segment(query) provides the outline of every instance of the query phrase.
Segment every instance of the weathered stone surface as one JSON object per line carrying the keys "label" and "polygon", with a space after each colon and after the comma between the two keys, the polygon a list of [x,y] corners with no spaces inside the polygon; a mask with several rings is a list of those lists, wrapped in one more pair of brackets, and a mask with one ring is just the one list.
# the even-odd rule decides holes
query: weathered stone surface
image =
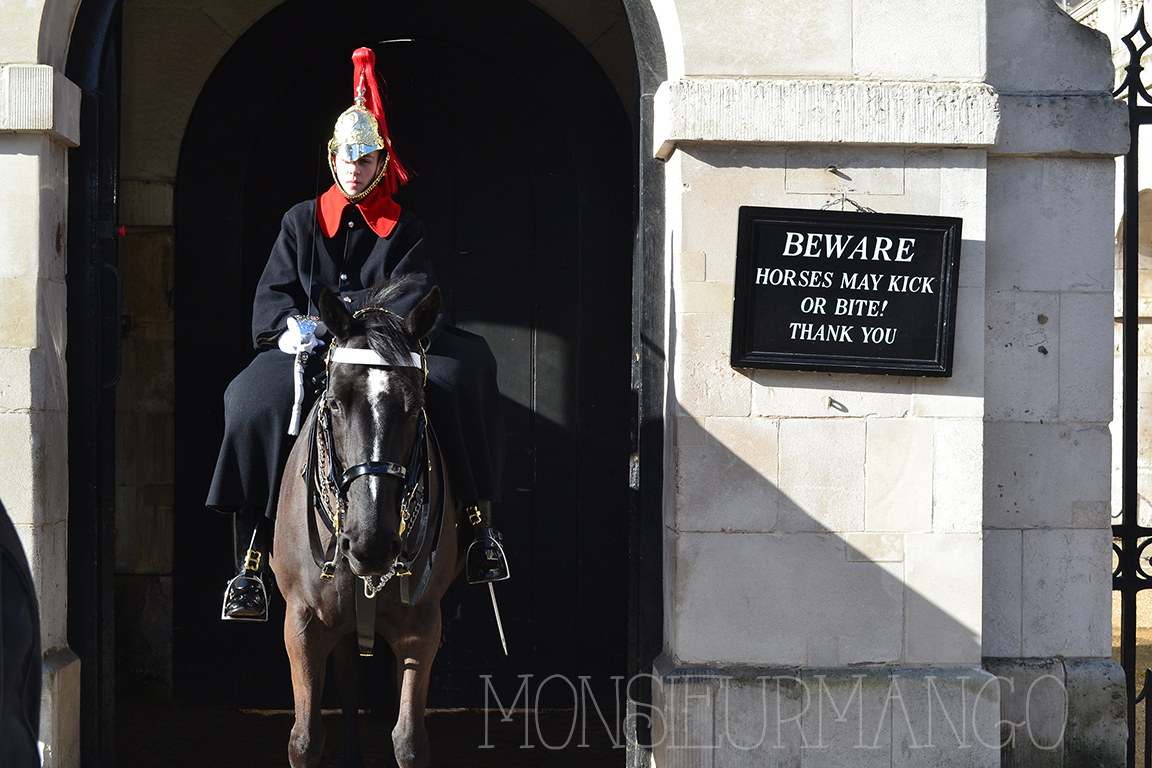
{"label": "weathered stone surface", "polygon": [[1079,658],[1064,660],[1067,695],[1068,720],[1064,743],[1065,766],[1100,766],[1108,768],[1120,768],[1126,764],[1125,747],[1127,728],[1125,678],[1122,667],[1110,659]]}
{"label": "weathered stone surface", "polygon": [[0,68],[0,132],[40,133],[45,134],[64,146],[78,146],[80,138],[79,118],[81,93],[80,88],[50,66],[41,64],[9,64]]}
{"label": "weathered stone surface", "polygon": [[1111,309],[1112,299],[1109,293],[1081,293],[1067,292],[1060,296],[1059,419],[1065,422],[1108,422],[1112,419],[1113,369],[1114,358],[1111,353],[1114,325]]}
{"label": "weathered stone surface", "polygon": [[779,487],[784,497],[781,501],[780,531],[863,531],[865,527],[865,457],[866,431],[864,419],[796,419],[780,420],[780,466]]}
{"label": "weathered stone surface", "polygon": [[923,419],[877,419],[867,419],[865,478],[865,529],[869,531],[928,531],[932,529],[933,505],[933,421]]}
{"label": "weathered stone surface", "polygon": [[983,534],[983,549],[982,654],[986,656],[1016,657],[1023,654],[1022,628],[1022,532],[1018,530],[1006,530],[988,529]]}
{"label": "weathered stone surface", "polygon": [[892,756],[891,680],[883,669],[815,668],[801,670],[801,677],[810,705],[802,711],[801,721],[806,748],[802,751],[801,768],[833,768],[850,765],[862,768],[889,768]]}
{"label": "weathered stone surface", "polygon": [[834,417],[906,417],[911,409],[913,380],[907,377],[770,370],[758,370],[753,372],[755,383],[752,392],[752,413],[759,416],[823,418]]}
{"label": "weathered stone surface", "polygon": [[[831,195],[841,193],[877,195],[902,195],[906,192],[905,173],[905,153],[903,148],[889,148],[853,146],[849,147],[802,147],[788,147],[786,157],[785,190],[790,193]],[[835,167],[836,173],[829,173],[828,167]],[[917,184],[920,189],[930,185]],[[931,186],[939,187],[938,181]]]}
{"label": "weathered stone surface", "polygon": [[[48,143],[35,136],[11,134],[0,134],[0,210],[25,212],[24,215],[0,217],[0,276],[37,277],[43,268],[38,217],[29,213],[38,211],[41,198],[40,177],[45,159],[40,156]],[[6,323],[15,319],[16,307],[6,313]],[[7,296],[9,302],[15,297]]]}
{"label": "weathered stone surface", "polygon": [[985,285],[985,258],[987,174],[987,153],[978,149],[946,149],[941,151],[940,190],[940,215],[962,218],[963,222],[959,285],[981,287]]}
{"label": "weathered stone surface", "polygon": [[0,446],[6,458],[6,471],[0,474],[0,495],[15,522],[39,525],[56,523],[65,520],[67,515],[67,470],[68,454],[66,413],[60,411],[0,413]]}
{"label": "weathered stone surface", "polygon": [[986,658],[983,665],[1000,679],[1001,701],[1001,739],[1003,743],[1003,766],[1019,767],[1062,768],[1066,766],[1095,766],[1119,768],[1125,764],[1124,746],[1127,734],[1124,675],[1118,664],[1106,658],[1066,657],[1062,659],[1010,658]]}
{"label": "weathered stone surface", "polygon": [[1000,753],[996,736],[1000,706],[1000,686],[991,674],[980,668],[930,667],[926,668],[902,668],[893,671],[891,701],[888,712],[892,723],[892,768],[919,768],[926,765],[935,768],[1000,768]]}
{"label": "weathered stone surface", "polygon": [[15,526],[20,534],[40,605],[41,631],[41,645],[45,652],[67,647],[67,615],[68,605],[66,569],[60,566],[67,563],[68,547],[67,521],[33,527],[19,523]]}
{"label": "weathered stone surface", "polygon": [[856,77],[879,79],[901,79],[922,81],[945,80],[980,80],[985,74],[986,52],[984,44],[986,11],[982,0],[963,0],[945,3],[894,3],[883,0],[854,0],[853,5],[853,66]]}
{"label": "weathered stone surface", "polygon": [[679,530],[771,531],[776,529],[780,493],[778,489],[778,421],[766,419],[710,417],[703,423],[706,434],[703,445],[682,447],[677,451],[676,525]]}
{"label": "weathered stone surface", "polygon": [[[735,277],[735,248],[739,207],[743,205],[789,205],[785,188],[786,161],[783,147],[729,147],[699,146],[677,156],[682,173],[682,192],[679,197],[684,224],[681,248],[689,253],[700,252],[707,254],[705,281],[732,283]],[[674,304],[676,311],[683,311],[678,305]]]}
{"label": "weathered stone surface", "polygon": [[1112,292],[1114,281],[1114,237],[1115,163],[1107,159],[988,157],[987,284],[988,290]]}
{"label": "weathered stone surface", "polygon": [[996,143],[998,120],[996,93],[988,86],[975,83],[950,83],[723,79],[693,78],[664,83],[656,93],[654,133],[657,157],[668,158],[679,143],[714,142],[779,144],[798,143],[840,143],[913,146],[991,146]]}
{"label": "weathered stone surface", "polygon": [[905,648],[903,661],[913,664],[973,665],[979,663],[981,651],[982,585],[980,564],[982,555],[980,534],[910,534],[905,535]]}
{"label": "weathered stone surface", "polygon": [[37,43],[41,18],[39,3],[21,4],[5,8],[5,22],[0,28],[0,61],[35,63],[39,61]]}
{"label": "weathered stone surface", "polygon": [[716,698],[714,731],[716,740],[715,768],[800,768],[803,741],[800,719],[804,694],[798,670],[775,669],[721,670]]}
{"label": "weathered stone surface", "polygon": [[[1000,683],[992,674],[980,668],[896,667],[818,668],[727,666],[674,668],[663,658],[656,664],[656,721],[662,728],[656,747],[657,765],[712,766],[716,768],[814,768],[852,766],[975,768],[992,768],[1000,763],[997,728],[1000,712]],[[712,723],[699,721],[711,715]]]}
{"label": "weathered stone surface", "polygon": [[679,316],[680,336],[678,344],[676,387],[677,399],[684,412],[698,417],[717,416],[748,416],[750,411],[752,381],[749,375],[730,366],[730,347],[731,319],[729,315],[702,313],[691,313]]}
{"label": "weathered stone surface", "polygon": [[682,533],[675,536],[674,570],[669,572],[668,647],[674,658],[712,663],[789,664],[842,664],[898,662],[902,652],[905,595],[902,563],[850,562],[843,539],[829,534]]}
{"label": "weathered stone surface", "polygon": [[936,532],[978,532],[982,529],[983,509],[982,479],[984,471],[983,422],[977,418],[936,418],[933,424],[934,434],[932,530]]}
{"label": "weathered stone surface", "polygon": [[707,313],[732,315],[733,307],[734,285],[729,282],[690,282],[683,285],[677,295],[677,307],[680,312],[693,313]]}
{"label": "weathered stone surface", "polygon": [[974,286],[962,286],[957,290],[958,302],[955,343],[953,357],[953,374],[950,378],[922,377],[914,380],[912,415],[919,417],[946,418],[962,417],[975,418],[982,417],[985,382],[984,355],[984,290]]}
{"label": "weathered stone surface", "polygon": [[[727,76],[771,75],[784,76],[831,76],[848,77],[852,75],[852,0],[832,0],[815,5],[799,0],[784,0],[768,5],[750,0],[723,0],[715,3],[677,3],[676,8],[684,41],[684,67],[688,74]],[[802,28],[805,34],[796,34]]]}
{"label": "weathered stone surface", "polygon": [[1019,3],[989,2],[987,6],[987,82],[1003,93],[1106,93],[1111,90],[1114,74],[1108,41],[1104,34],[1076,22],[1054,2]]}
{"label": "weathered stone surface", "polygon": [[1000,733],[983,733],[983,741],[1001,743],[1002,765],[1008,768],[1064,768],[1062,746],[1066,727],[1066,703],[1064,691],[1064,671],[1060,659],[985,658],[984,667],[1000,679]]}
{"label": "weathered stone surface", "polygon": [[21,412],[63,411],[66,406],[64,360],[53,350],[18,348],[0,348],[0,371],[4,372],[0,380],[0,413]]}
{"label": "weathered stone surface", "polygon": [[1082,502],[1108,501],[1111,483],[1109,454],[1111,437],[1106,425],[987,421],[984,426],[985,441],[984,510],[985,526],[992,528],[1072,528],[1073,505]]}
{"label": "weathered stone surface", "polygon": [[67,647],[45,655],[42,666],[40,740],[43,745],[43,768],[73,768],[80,765],[79,719],[81,702],[80,687],[80,658]]}
{"label": "weathered stone surface", "polygon": [[1107,529],[1077,530],[1024,530],[1022,536],[1022,638],[1024,655],[1030,657],[1066,656],[1108,657],[1111,652],[1111,617],[1109,599],[1111,588],[1111,531]]}
{"label": "weathered stone surface", "polygon": [[1100,93],[1092,95],[1066,94],[1057,96],[1039,95],[1014,96],[1000,95],[1001,130],[998,144],[988,150],[990,155],[1060,155],[1075,156],[1096,155],[1111,157],[1127,153],[1129,140],[1127,105],[1107,94]]}
{"label": "weathered stone surface", "polygon": [[843,537],[846,544],[846,557],[851,562],[902,562],[905,556],[904,535],[897,533],[844,533]]}
{"label": "weathered stone surface", "polygon": [[657,765],[673,768],[712,768],[714,753],[715,696],[718,686],[717,675],[710,669],[672,669],[666,657],[661,657],[656,664],[652,704],[659,716],[654,718],[653,738],[653,755]]}
{"label": "weathered stone surface", "polygon": [[682,252],[675,259],[677,277],[681,284],[692,282],[702,282],[706,280],[707,256],[705,252]]}
{"label": "weathered stone surface", "polygon": [[1060,411],[1060,378],[1061,362],[1060,337],[1060,294],[1053,292],[994,291],[987,293],[985,319],[985,413],[989,419],[1038,422],[1056,420]]}
{"label": "weathered stone surface", "polygon": [[[70,38],[80,0],[44,0],[38,38],[35,42],[38,53],[37,61],[54,67],[59,71],[63,71],[66,65]],[[0,51],[0,61],[22,61],[22,58],[4,56]],[[30,5],[25,8],[36,8],[36,5]]]}

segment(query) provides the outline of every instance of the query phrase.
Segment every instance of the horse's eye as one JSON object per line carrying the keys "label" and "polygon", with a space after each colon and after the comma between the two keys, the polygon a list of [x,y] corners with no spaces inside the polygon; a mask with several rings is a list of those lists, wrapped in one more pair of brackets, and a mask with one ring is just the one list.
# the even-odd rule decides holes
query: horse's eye
{"label": "horse's eye", "polygon": [[333,411],[340,411],[340,406],[339,401],[334,398],[328,397],[330,398],[326,398],[328,408]]}

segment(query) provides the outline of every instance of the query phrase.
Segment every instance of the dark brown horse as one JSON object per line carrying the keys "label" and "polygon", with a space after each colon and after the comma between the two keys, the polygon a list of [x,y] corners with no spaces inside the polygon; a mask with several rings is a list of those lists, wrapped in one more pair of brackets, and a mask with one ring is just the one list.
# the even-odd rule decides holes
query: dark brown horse
{"label": "dark brown horse", "polygon": [[313,408],[289,458],[282,483],[271,564],[286,602],[285,641],[291,665],[296,717],[289,741],[289,758],[292,768],[314,768],[320,761],[324,740],[320,706],[327,657],[335,652],[337,684],[344,713],[344,766],[362,766],[357,734],[357,642],[359,601],[360,638],[383,635],[397,660],[396,722],[391,734],[396,761],[403,768],[424,768],[430,757],[424,718],[430,671],[441,637],[440,599],[462,569],[464,520],[451,494],[423,411],[425,371],[419,341],[431,328],[439,312],[440,294],[436,287],[405,317],[386,310],[390,300],[403,295],[409,286],[403,278],[373,287],[359,312],[353,315],[328,291],[320,299],[320,315],[334,337],[328,357],[326,389]]}

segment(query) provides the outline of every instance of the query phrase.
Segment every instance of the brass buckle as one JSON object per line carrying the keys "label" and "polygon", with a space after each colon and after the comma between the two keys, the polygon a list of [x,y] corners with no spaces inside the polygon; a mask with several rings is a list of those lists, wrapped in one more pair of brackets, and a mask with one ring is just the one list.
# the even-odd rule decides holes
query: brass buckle
{"label": "brass buckle", "polygon": [[469,516],[469,521],[473,526],[482,524],[482,517],[480,509],[477,505],[473,505],[466,508]]}
{"label": "brass buckle", "polygon": [[324,562],[321,568],[321,579],[326,580],[335,579],[336,564],[334,561]]}
{"label": "brass buckle", "polygon": [[244,563],[244,570],[247,571],[255,572],[259,570],[261,557],[261,553],[252,549],[247,550],[247,551]]}

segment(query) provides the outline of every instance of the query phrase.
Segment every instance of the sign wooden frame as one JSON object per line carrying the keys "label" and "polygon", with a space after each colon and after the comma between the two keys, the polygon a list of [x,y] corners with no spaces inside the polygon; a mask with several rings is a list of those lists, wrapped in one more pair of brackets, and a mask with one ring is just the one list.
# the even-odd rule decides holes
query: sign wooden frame
{"label": "sign wooden frame", "polygon": [[742,206],[739,214],[731,356],[732,367],[949,377],[952,373],[962,219],[949,217],[772,208]]}

